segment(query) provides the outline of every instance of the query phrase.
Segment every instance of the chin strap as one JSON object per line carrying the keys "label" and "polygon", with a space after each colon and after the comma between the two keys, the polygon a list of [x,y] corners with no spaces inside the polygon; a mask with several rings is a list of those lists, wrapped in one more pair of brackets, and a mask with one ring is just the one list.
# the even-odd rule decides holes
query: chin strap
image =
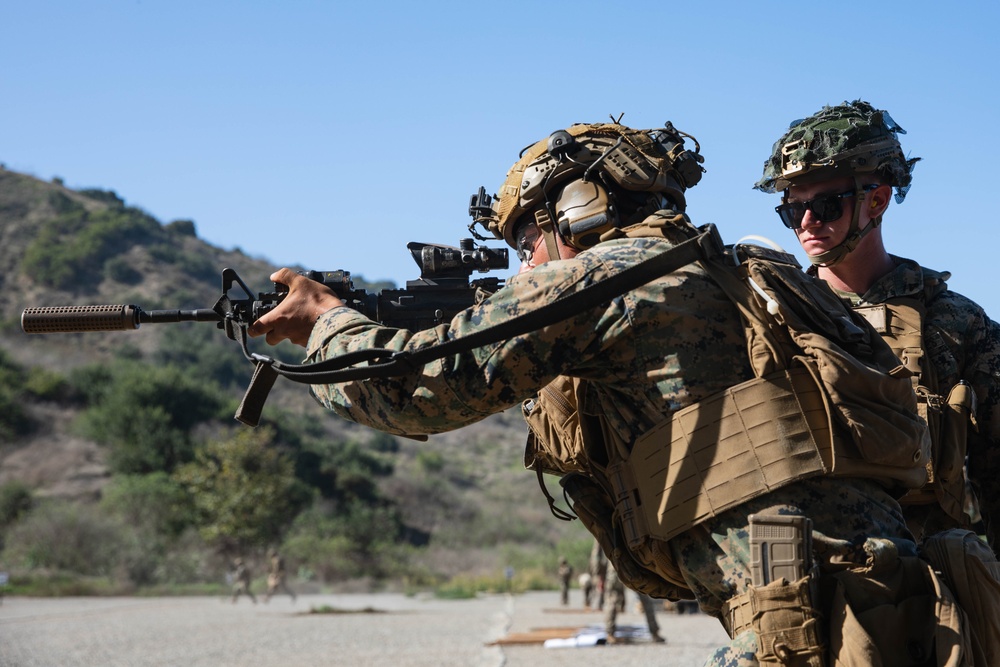
{"label": "chin strap", "polygon": [[544,239],[550,260],[556,260],[561,259],[558,243],[557,244],[555,225],[553,220],[546,207],[541,207],[535,211],[535,221]]}
{"label": "chin strap", "polygon": [[872,219],[870,224],[863,229],[858,229],[859,220],[865,191],[858,177],[854,176],[855,190],[855,203],[851,223],[844,241],[832,249],[808,258],[813,266],[826,268],[836,265],[855,249],[862,239],[881,224],[882,216]]}

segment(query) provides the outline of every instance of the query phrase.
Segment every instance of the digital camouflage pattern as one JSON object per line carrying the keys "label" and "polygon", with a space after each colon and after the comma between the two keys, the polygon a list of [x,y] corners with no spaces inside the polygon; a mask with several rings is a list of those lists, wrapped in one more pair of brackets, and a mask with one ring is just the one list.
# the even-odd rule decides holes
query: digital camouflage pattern
{"label": "digital camouflage pattern", "polygon": [[[397,434],[435,433],[455,429],[511,407],[534,395],[559,374],[589,379],[595,388],[595,405],[620,433],[633,434],[632,440],[670,413],[752,376],[746,355],[742,326],[734,306],[700,269],[692,265],[646,286],[542,330],[435,362],[404,377],[345,384],[315,386],[313,391],[322,403],[347,419]],[[414,350],[468,334],[531,310],[644,260],[665,248],[661,238],[611,240],[571,259],[548,263],[511,278],[505,287],[478,306],[459,314],[449,324],[416,333],[382,327],[346,307],[332,310],[317,321],[308,345],[310,362],[370,347]]]}
{"label": "digital camouflage pattern", "polygon": [[[312,390],[321,403],[343,417],[387,432],[410,435],[451,430],[522,403],[560,374],[588,380],[587,413],[600,414],[628,446],[668,414],[751,377],[742,323],[733,304],[697,264],[690,266],[545,329],[434,362],[403,377],[314,386]],[[723,601],[745,590],[751,576],[746,516],[751,512],[770,510],[811,516],[815,524],[817,544],[825,555],[853,562],[860,547],[871,534],[898,539],[903,553],[915,551],[896,503],[875,483],[862,480],[815,478],[791,484],[705,522],[670,541],[683,576],[706,612],[718,614]],[[318,320],[308,344],[309,362],[373,347],[413,351],[480,330],[580,289],[665,249],[664,238],[625,238],[603,242],[571,259],[549,262],[511,279],[505,287],[478,306],[459,314],[448,324],[418,333],[382,327],[346,307],[332,309]],[[756,645],[751,631],[737,637],[725,660]],[[757,664],[731,661],[712,664]]]}
{"label": "digital camouflage pattern", "polygon": [[920,158],[906,158],[896,136],[907,133],[883,110],[878,110],[865,101],[857,100],[834,106],[825,106],[812,116],[791,123],[789,129],[773,146],[771,155],[765,163],[763,177],[753,186],[766,194],[786,190],[792,183],[804,183],[866,173],[878,173],[887,183],[897,188],[896,201],[901,204],[909,188],[914,165]]}
{"label": "digital camouflage pattern", "polygon": [[[926,305],[927,310],[924,322],[924,347],[938,378],[938,387],[946,390],[963,380],[972,385],[977,397],[977,414],[978,432],[968,440],[968,476],[972,481],[991,546],[996,551],[999,547],[996,524],[1000,514],[1000,324],[991,320],[979,305],[962,295],[947,289],[944,283],[951,273],[930,271],[911,260],[892,256],[897,268],[875,282],[864,295],[842,294],[856,305],[880,304],[897,297],[909,297],[924,300],[928,284],[933,281],[935,294]],[[933,528],[944,529],[953,525],[943,514],[938,518],[931,516],[926,519]]]}
{"label": "digital camouflage pattern", "polygon": [[[783,488],[756,499],[707,521],[671,541],[672,550],[681,562],[698,577],[695,590],[705,612],[717,615],[721,602],[746,589],[750,577],[743,564],[749,560],[749,555],[741,550],[749,548],[746,518],[749,514],[807,515],[813,522],[813,543],[815,557],[821,561],[838,560],[862,564],[866,558],[863,548],[865,540],[876,529],[878,536],[895,538],[903,555],[915,556],[915,546],[903,526],[904,522],[898,504],[879,484],[868,480],[818,477]],[[706,550],[705,543],[713,545]]]}
{"label": "digital camouflage pattern", "polygon": [[605,584],[604,621],[605,632],[609,643],[614,643],[617,629],[617,619],[618,615],[625,605],[626,601],[625,587],[619,578],[613,566],[609,564],[606,575]]}

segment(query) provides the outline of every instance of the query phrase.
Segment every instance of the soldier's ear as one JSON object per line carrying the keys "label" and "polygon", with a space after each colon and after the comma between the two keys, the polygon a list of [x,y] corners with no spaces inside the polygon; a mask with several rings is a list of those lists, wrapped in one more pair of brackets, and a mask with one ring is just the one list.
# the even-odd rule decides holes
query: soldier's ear
{"label": "soldier's ear", "polygon": [[891,199],[892,187],[887,184],[881,184],[869,194],[869,216],[874,218],[882,215],[887,208]]}

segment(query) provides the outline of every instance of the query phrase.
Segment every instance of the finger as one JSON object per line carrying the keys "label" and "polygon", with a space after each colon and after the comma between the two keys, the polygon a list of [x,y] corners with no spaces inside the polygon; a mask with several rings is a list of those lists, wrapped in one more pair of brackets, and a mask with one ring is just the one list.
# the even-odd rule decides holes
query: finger
{"label": "finger", "polygon": [[270,277],[271,281],[276,283],[290,285],[295,279],[303,277],[296,272],[288,268],[281,268],[274,272]]}
{"label": "finger", "polygon": [[267,317],[266,314],[264,317],[251,324],[247,329],[248,335],[252,337],[258,337],[270,332],[270,327],[261,320]]}

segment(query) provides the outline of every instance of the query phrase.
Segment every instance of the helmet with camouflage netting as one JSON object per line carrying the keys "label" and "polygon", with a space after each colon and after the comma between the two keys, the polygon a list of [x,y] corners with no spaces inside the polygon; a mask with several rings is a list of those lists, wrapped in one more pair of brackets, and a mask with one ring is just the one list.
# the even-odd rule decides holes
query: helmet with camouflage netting
{"label": "helmet with camouflage netting", "polygon": [[[473,220],[470,230],[478,223],[498,238],[515,247],[514,231],[523,220],[537,221],[544,233],[552,234],[553,225],[565,240],[581,250],[598,243],[601,235],[610,229],[634,224],[641,213],[663,207],[665,197],[680,212],[686,206],[684,191],[698,183],[704,170],[697,140],[675,129],[669,121],[660,129],[636,130],[614,122],[601,124],[578,124],[556,132],[523,150],[520,158],[510,169],[498,195],[487,196],[483,187],[472,199],[470,210]],[[693,152],[684,146],[684,137],[691,138],[695,145]]]}
{"label": "helmet with camouflage netting", "polygon": [[786,133],[774,144],[771,155],[765,163],[763,177],[755,184],[754,188],[769,193],[783,191],[796,184],[806,184],[848,176],[856,177],[875,173],[881,181],[896,188],[896,201],[901,204],[909,189],[914,165],[920,158],[906,159],[896,135],[906,133],[889,115],[887,111],[876,109],[866,101],[856,101],[835,106],[826,106],[810,117],[793,122]]}

